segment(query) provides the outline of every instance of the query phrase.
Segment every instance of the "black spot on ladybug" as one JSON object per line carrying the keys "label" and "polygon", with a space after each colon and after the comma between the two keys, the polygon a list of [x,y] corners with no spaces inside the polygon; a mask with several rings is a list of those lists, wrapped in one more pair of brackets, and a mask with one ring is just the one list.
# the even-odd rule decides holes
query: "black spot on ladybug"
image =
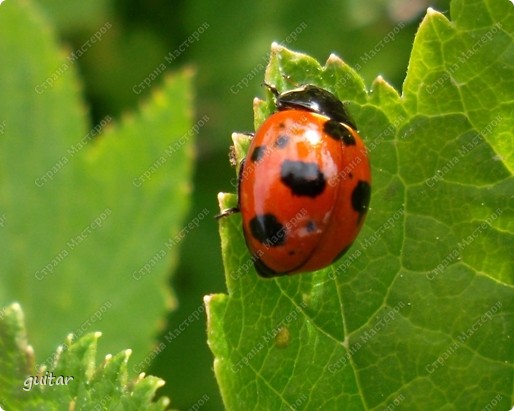
{"label": "black spot on ladybug", "polygon": [[296,254],[297,253],[293,250],[289,250],[291,251],[288,251],[288,255],[292,256]]}
{"label": "black spot on ladybug", "polygon": [[349,179],[353,179],[353,173],[350,172],[348,175]]}
{"label": "black spot on ladybug", "polygon": [[349,245],[342,249],[343,250],[339,252],[332,262],[336,262],[339,259],[349,250],[352,245],[352,243],[349,244]]}
{"label": "black spot on ladybug", "polygon": [[278,127],[282,129],[285,128],[285,124],[282,122],[280,122],[278,126]]}
{"label": "black spot on ladybug", "polygon": [[302,196],[306,196],[314,198],[321,194],[324,190],[326,185],[326,180],[324,175],[321,171],[316,163],[308,162],[285,160],[281,166],[281,181],[292,190],[293,195]]}
{"label": "black spot on ladybug", "polygon": [[275,142],[274,145],[278,148],[282,148],[286,147],[289,141],[289,136],[285,135],[279,135],[279,136]]}
{"label": "black spot on ladybug", "polygon": [[257,162],[261,160],[264,156],[266,151],[266,146],[256,146],[253,151],[250,158],[252,162]]}
{"label": "black spot on ladybug", "polygon": [[271,269],[266,265],[264,264],[260,258],[255,257],[254,262],[254,266],[257,272],[261,277],[268,278],[274,277],[280,274]]}
{"label": "black spot on ladybug", "polygon": [[360,214],[359,220],[366,214],[368,207],[370,199],[370,193],[371,189],[369,183],[365,182],[367,181],[360,180],[355,187],[352,192],[351,198],[352,208]]}
{"label": "black spot on ladybug", "polygon": [[333,120],[327,120],[324,124],[324,132],[329,136],[337,140],[342,141],[344,145],[349,146],[356,144],[355,139],[350,131],[344,126],[340,122]]}
{"label": "black spot on ladybug", "polygon": [[273,214],[266,214],[262,215],[258,215],[251,219],[249,225],[253,237],[263,244],[269,247],[275,247],[285,244],[286,234],[284,227]]}
{"label": "black spot on ladybug", "polygon": [[316,229],[316,223],[313,221],[311,220],[307,222],[306,228],[309,233],[310,233],[314,232]]}

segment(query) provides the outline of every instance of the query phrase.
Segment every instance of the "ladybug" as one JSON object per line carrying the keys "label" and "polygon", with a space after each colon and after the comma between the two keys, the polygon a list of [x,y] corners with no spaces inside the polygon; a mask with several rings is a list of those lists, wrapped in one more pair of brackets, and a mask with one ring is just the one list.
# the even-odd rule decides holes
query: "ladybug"
{"label": "ladybug", "polygon": [[371,177],[367,150],[340,100],[330,92],[314,85],[307,85],[281,93],[273,86],[265,85],[273,93],[277,111],[265,120],[252,139],[247,155],[240,165],[238,192],[238,205],[236,209],[226,210],[222,215],[237,211],[241,212],[244,237],[253,259],[256,270],[263,277],[272,277],[314,271],[325,267],[337,260],[347,251],[358,234],[366,216],[370,199],[370,187]]}

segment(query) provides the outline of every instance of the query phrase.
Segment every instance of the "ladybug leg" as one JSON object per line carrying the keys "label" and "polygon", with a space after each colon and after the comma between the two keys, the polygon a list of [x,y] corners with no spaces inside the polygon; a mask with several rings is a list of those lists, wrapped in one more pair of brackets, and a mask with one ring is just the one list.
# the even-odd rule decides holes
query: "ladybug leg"
{"label": "ladybug leg", "polygon": [[236,134],[240,134],[248,137],[251,139],[253,139],[255,135],[255,132],[239,132]]}
{"label": "ladybug leg", "polygon": [[233,207],[224,210],[220,213],[214,216],[214,218],[218,220],[219,219],[226,217],[235,213],[241,212],[240,211],[239,207]]}

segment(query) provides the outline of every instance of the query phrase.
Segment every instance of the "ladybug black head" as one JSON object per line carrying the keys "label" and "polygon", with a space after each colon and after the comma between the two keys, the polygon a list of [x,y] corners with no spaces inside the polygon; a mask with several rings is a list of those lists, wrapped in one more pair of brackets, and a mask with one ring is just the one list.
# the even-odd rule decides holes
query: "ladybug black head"
{"label": "ladybug black head", "polygon": [[290,109],[304,110],[324,115],[333,120],[346,124],[355,129],[357,129],[346,112],[342,103],[335,95],[324,89],[313,85],[306,85],[302,87],[281,93],[279,93],[273,86],[266,85],[275,96],[275,100],[276,106],[279,111]]}

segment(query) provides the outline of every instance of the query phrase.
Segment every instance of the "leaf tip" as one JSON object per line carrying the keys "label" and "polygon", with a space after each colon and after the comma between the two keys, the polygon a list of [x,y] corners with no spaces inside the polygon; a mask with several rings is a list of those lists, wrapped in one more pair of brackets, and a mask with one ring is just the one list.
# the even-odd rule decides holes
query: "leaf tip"
{"label": "leaf tip", "polygon": [[206,306],[207,305],[210,303],[210,302],[213,296],[213,294],[208,294],[210,295],[205,295],[203,298],[203,300]]}
{"label": "leaf tip", "polygon": [[210,305],[212,300],[213,294],[208,294],[210,295],[206,295],[203,297],[203,301],[206,308],[207,325],[207,329],[211,330],[211,316]]}
{"label": "leaf tip", "polygon": [[285,48],[278,43],[278,42],[273,41],[271,45],[271,53],[278,53],[280,52]]}
{"label": "leaf tip", "polygon": [[[67,346],[70,346],[73,342],[74,338],[74,334],[72,333],[68,333],[65,338],[65,342],[63,343]],[[58,348],[62,346],[61,344]]]}
{"label": "leaf tip", "polygon": [[221,211],[222,211],[226,208],[225,205],[227,202],[226,200],[229,195],[229,193],[221,192],[219,192],[217,197],[218,199],[218,203]]}
{"label": "leaf tip", "polygon": [[343,60],[334,53],[331,53],[328,58],[326,62],[327,65],[332,64],[343,64]]}
{"label": "leaf tip", "polygon": [[216,294],[209,294],[204,296],[204,303],[207,309],[206,311],[207,313],[207,319],[209,322],[209,310],[210,310],[217,304],[223,304],[226,302],[227,294],[218,293]]}
{"label": "leaf tip", "polygon": [[442,17],[446,20],[447,20],[445,15],[431,7],[428,7],[426,12],[425,19],[428,18]]}
{"label": "leaf tip", "polygon": [[[21,306],[19,302],[14,302],[8,307],[7,308],[13,311],[20,312],[22,311]],[[1,5],[1,0],[0,3]]]}
{"label": "leaf tip", "polygon": [[33,356],[34,356],[35,353],[34,350],[33,346],[29,344],[29,345],[26,346],[25,350],[28,355]]}
{"label": "leaf tip", "polygon": [[378,87],[384,87],[391,90],[394,90],[396,94],[398,94],[397,90],[390,84],[386,81],[382,75],[378,75],[373,81],[371,89],[372,90],[376,89]]}
{"label": "leaf tip", "polygon": [[144,372],[140,372],[142,373],[139,373],[136,379],[136,381],[140,381],[144,379],[146,375],[146,373]]}

